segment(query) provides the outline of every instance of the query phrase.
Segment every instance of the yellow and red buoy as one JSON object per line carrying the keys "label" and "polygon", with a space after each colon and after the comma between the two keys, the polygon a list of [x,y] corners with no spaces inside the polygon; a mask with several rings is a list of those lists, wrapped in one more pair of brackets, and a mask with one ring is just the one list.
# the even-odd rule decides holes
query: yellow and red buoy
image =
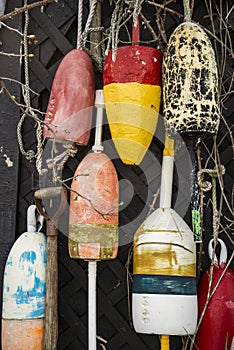
{"label": "yellow and red buoy", "polygon": [[92,63],[90,58],[86,52],[82,50],[74,49],[67,54],[62,61],[55,75],[46,113],[45,122],[46,124],[43,129],[43,136],[49,138],[53,138],[70,141],[82,145],[87,145],[89,140],[92,117],[92,111],[94,102],[95,86],[94,75]]}
{"label": "yellow and red buoy", "polygon": [[112,138],[116,148],[122,161],[127,164],[139,164],[142,160],[152,140],[157,124],[160,106],[161,92],[161,73],[162,53],[155,48],[137,45],[119,47],[116,52],[116,59],[113,61],[112,50],[110,50],[104,64],[104,74],[103,76],[105,105]]}
{"label": "yellow and red buoy", "polygon": [[94,260],[113,259],[116,257],[118,249],[118,178],[113,164],[109,158],[103,153],[89,153],[80,163],[75,173],[71,188],[69,231],[69,252],[71,257],[81,259]]}

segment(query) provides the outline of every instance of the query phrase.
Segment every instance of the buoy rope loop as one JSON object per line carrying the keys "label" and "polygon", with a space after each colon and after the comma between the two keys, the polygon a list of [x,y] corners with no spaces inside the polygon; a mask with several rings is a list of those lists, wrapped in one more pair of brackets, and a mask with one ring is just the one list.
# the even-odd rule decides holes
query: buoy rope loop
{"label": "buoy rope loop", "polygon": [[204,181],[204,175],[207,174],[211,176],[209,177],[215,178],[219,176],[220,175],[224,175],[225,171],[225,168],[222,164],[220,167],[212,169],[201,169],[198,173],[198,184],[202,191],[206,192],[210,191],[212,187],[212,183],[208,181]]}
{"label": "buoy rope loop", "polygon": [[[28,35],[29,19],[29,15],[28,11],[25,11],[25,22],[23,35],[24,41],[24,62],[25,84],[22,92],[26,107],[25,111],[19,121],[17,127],[17,136],[18,140],[19,148],[21,152],[27,160],[31,162],[36,157],[36,167],[39,174],[41,174],[42,156],[42,147],[43,143],[42,138],[42,130],[41,123],[36,116],[31,106],[30,101],[30,93],[29,78],[28,45]],[[37,146],[37,151],[36,153],[32,150],[25,151],[23,143],[22,135],[21,131],[22,127],[24,121],[27,116],[32,116],[36,120],[37,126],[36,132]],[[23,5],[27,6],[27,0],[25,0]]]}

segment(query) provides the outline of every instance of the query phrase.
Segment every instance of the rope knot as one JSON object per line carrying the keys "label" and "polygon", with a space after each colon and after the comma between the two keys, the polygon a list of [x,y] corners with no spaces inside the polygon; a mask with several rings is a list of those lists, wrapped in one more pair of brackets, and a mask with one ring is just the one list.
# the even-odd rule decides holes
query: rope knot
{"label": "rope knot", "polygon": [[[198,184],[202,191],[207,192],[211,190],[213,182],[213,178],[214,179],[225,174],[225,167],[222,165],[219,166],[213,169],[201,169],[198,173]],[[211,177],[212,177],[212,183],[208,181],[204,181],[204,175],[207,174]]]}
{"label": "rope knot", "polygon": [[[212,169],[201,169],[198,173],[198,183],[201,189],[201,190],[206,192],[210,190],[212,187],[212,195],[213,215],[213,232],[215,243],[218,237],[219,223],[219,217],[217,208],[216,187],[216,178],[225,174],[225,167],[222,165]],[[204,183],[203,179],[205,174],[208,174],[212,179],[212,183],[208,182],[210,181],[205,181]]]}
{"label": "rope knot", "polygon": [[32,162],[33,158],[35,158],[35,152],[32,150],[28,150],[25,155],[25,158],[30,162]]}

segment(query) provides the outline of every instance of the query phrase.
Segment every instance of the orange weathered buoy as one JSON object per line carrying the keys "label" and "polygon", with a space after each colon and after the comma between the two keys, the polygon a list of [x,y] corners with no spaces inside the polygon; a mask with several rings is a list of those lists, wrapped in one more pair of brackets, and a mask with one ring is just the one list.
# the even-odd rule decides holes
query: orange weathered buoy
{"label": "orange weathered buoy", "polygon": [[59,66],[54,79],[46,113],[45,122],[46,124],[43,129],[43,136],[49,138],[53,138],[70,141],[82,145],[87,145],[89,140],[92,117],[92,112],[94,101],[95,87],[94,74],[91,59],[85,51],[77,49],[74,49],[66,55]]}
{"label": "orange weathered buoy", "polygon": [[118,178],[113,164],[109,158],[103,153],[89,153],[81,162],[76,171],[74,177],[72,184],[72,189],[70,201],[69,241],[69,252],[71,257],[91,260],[112,259],[116,258],[118,247]]}
{"label": "orange weathered buoy", "polygon": [[139,23],[137,28],[133,28],[133,39],[134,45],[119,47],[116,52],[116,57],[114,60],[112,50],[110,50],[104,64],[104,72],[103,76],[105,105],[112,138],[116,148],[122,161],[127,164],[139,164],[142,160],[152,140],[157,124],[160,106],[161,92],[161,73],[162,53],[155,48],[144,46],[140,46],[135,42],[139,42]]}

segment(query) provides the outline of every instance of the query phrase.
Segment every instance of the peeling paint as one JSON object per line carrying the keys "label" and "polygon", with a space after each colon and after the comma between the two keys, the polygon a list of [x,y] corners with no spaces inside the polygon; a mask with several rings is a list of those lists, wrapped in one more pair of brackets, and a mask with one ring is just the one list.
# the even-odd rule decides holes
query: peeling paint
{"label": "peeling paint", "polygon": [[20,236],[13,246],[7,260],[4,276],[3,291],[3,315],[4,319],[35,319],[44,317],[45,290],[46,286],[45,278],[46,258],[45,260],[46,248],[46,237],[40,232],[26,232]]}
{"label": "peeling paint", "polygon": [[[6,163],[8,167],[12,167],[14,164],[12,160],[10,159],[11,158],[6,155],[8,154],[4,154],[3,156],[5,160],[5,164]],[[1,150],[2,152],[2,149]]]}

